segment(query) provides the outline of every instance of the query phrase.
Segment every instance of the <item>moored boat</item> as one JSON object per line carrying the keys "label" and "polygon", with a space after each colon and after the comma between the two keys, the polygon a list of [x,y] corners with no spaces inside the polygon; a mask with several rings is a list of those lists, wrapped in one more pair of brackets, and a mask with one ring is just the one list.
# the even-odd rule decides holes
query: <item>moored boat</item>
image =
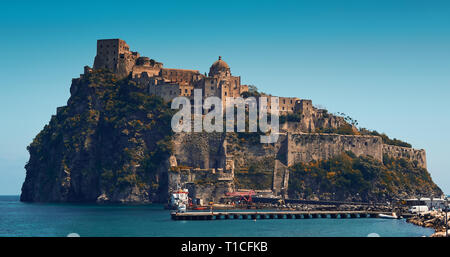
{"label": "moored boat", "polygon": [[186,208],[186,205],[187,207],[189,203],[188,190],[189,189],[183,189],[179,188],[171,193],[171,194],[168,206],[169,208],[170,209],[182,211],[183,209],[185,212]]}
{"label": "moored boat", "polygon": [[401,217],[396,215],[396,213],[392,213],[391,215],[383,214],[378,214],[379,219],[380,218],[389,219],[400,219]]}

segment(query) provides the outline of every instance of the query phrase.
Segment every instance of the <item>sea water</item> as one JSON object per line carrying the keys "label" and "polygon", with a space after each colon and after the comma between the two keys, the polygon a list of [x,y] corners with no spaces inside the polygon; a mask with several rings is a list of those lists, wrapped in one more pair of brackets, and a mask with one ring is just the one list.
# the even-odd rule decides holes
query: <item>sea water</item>
{"label": "sea water", "polygon": [[382,237],[411,237],[428,236],[434,233],[433,229],[422,228],[408,223],[404,220],[381,219],[375,218],[340,219],[320,218],[315,219],[249,220],[178,221],[171,220],[170,210],[165,210],[161,204],[139,205],[113,205],[77,204],[21,203],[18,196],[0,196],[0,237],[20,237],[24,236],[41,237],[64,237],[70,235],[91,236],[96,237],[100,236],[117,237],[123,236],[140,237],[147,236],[154,237],[205,236],[244,237],[251,236],[262,237],[266,236],[283,237],[365,237],[369,235],[378,235]]}

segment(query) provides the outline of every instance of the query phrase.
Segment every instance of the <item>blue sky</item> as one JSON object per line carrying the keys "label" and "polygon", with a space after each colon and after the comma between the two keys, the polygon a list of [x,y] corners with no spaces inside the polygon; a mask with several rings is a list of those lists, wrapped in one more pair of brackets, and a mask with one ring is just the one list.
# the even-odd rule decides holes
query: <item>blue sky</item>
{"label": "blue sky", "polygon": [[19,194],[25,175],[24,166],[29,157],[26,147],[56,112],[56,107],[64,105],[69,97],[71,79],[79,76],[85,65],[92,65],[95,54],[97,39],[120,38],[125,39],[132,49],[164,63],[165,67],[197,69],[205,73],[220,54],[229,65],[234,75],[241,75],[243,84],[255,84],[263,91],[281,96],[294,96],[313,100],[314,104],[324,106],[331,112],[343,112],[358,120],[360,125],[412,143],[414,147],[426,149],[429,170],[434,180],[446,193],[450,193],[449,149],[450,104],[450,1],[361,1],[190,1],[186,2],[144,1],[78,1],[71,3],[60,1],[1,1],[0,6],[0,110],[0,194]]}

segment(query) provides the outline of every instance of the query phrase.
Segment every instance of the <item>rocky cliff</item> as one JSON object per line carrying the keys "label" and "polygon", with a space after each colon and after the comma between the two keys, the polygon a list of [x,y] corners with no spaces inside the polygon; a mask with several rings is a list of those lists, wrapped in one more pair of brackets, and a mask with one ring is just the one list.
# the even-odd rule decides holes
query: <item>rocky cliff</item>
{"label": "rocky cliff", "polygon": [[70,100],[65,107],[58,108],[57,113],[36,137],[28,148],[31,157],[25,167],[27,171],[26,178],[22,188],[21,201],[48,201],[57,202],[78,201],[89,202],[102,201],[125,202],[138,202],[161,201],[167,197],[166,173],[163,167],[171,150],[170,138],[171,134],[170,123],[171,117],[170,108],[159,99],[145,94],[145,89],[141,88],[129,79],[118,80],[115,75],[106,71],[94,71],[72,81]]}

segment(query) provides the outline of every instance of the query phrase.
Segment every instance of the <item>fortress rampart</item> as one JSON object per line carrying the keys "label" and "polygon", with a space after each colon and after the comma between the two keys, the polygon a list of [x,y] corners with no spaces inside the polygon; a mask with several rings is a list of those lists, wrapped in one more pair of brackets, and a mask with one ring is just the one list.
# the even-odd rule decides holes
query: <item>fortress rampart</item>
{"label": "fortress rampart", "polygon": [[315,160],[328,159],[346,151],[352,151],[356,156],[369,155],[382,162],[383,152],[382,141],[380,137],[372,136],[336,135],[338,134],[321,134],[317,133],[311,134],[294,134],[288,133],[287,142],[287,165],[289,166],[297,162],[309,162]]}
{"label": "fortress rampart", "polygon": [[[234,143],[226,133],[178,133],[173,142],[174,144],[175,156],[178,161],[178,165],[204,169],[226,170],[227,161],[233,159],[237,169],[248,166],[246,158],[252,158],[254,159],[271,157],[275,160],[279,160],[283,165],[290,166],[299,162],[309,162],[315,160],[323,160],[331,158],[340,154],[346,151],[351,151],[357,156],[370,156],[381,162],[383,161],[383,154],[393,158],[404,158],[410,161],[416,162],[419,167],[426,168],[426,154],[424,150],[396,146],[383,144],[381,137],[365,135],[347,135],[316,133],[288,133],[280,135],[278,142],[270,146],[263,144],[248,144],[241,141]],[[245,153],[243,157],[241,153]]]}
{"label": "fortress rampart", "polygon": [[426,154],[425,150],[421,149],[416,149],[404,147],[389,145],[384,144],[383,147],[383,153],[392,158],[403,158],[409,160],[413,162],[417,162],[418,166],[426,169],[427,167],[426,158]]}
{"label": "fortress rampart", "polygon": [[329,159],[345,151],[351,151],[357,156],[367,155],[372,157],[379,161],[383,161],[383,154],[393,158],[403,158],[413,162],[417,162],[418,167],[426,168],[426,154],[424,149],[416,149],[391,145],[383,144],[382,139],[377,136],[345,135],[312,133],[312,134],[305,133],[294,134],[288,133],[286,142],[287,148],[287,165],[289,166],[297,162],[309,162],[313,160]]}
{"label": "fortress rampart", "polygon": [[[178,133],[174,140],[174,157],[180,171],[175,173],[171,171],[171,182],[188,183],[195,194],[193,196],[200,199],[209,200],[217,200],[220,195],[227,190],[235,190],[233,182],[235,171],[246,170],[252,165],[259,163],[272,163],[262,168],[273,171],[272,186],[271,190],[276,195],[286,195],[289,182],[289,166],[299,162],[306,162],[329,159],[346,151],[351,151],[357,156],[371,156],[382,163],[384,155],[394,158],[403,158],[416,163],[418,167],[426,168],[426,155],[424,150],[420,150],[383,144],[381,137],[365,135],[347,135],[316,133],[284,133],[280,135],[278,142],[272,145],[246,142],[235,138],[225,133]],[[212,192],[222,192],[218,194],[214,193],[214,198],[205,197]],[[217,184],[209,183],[216,180]]]}

